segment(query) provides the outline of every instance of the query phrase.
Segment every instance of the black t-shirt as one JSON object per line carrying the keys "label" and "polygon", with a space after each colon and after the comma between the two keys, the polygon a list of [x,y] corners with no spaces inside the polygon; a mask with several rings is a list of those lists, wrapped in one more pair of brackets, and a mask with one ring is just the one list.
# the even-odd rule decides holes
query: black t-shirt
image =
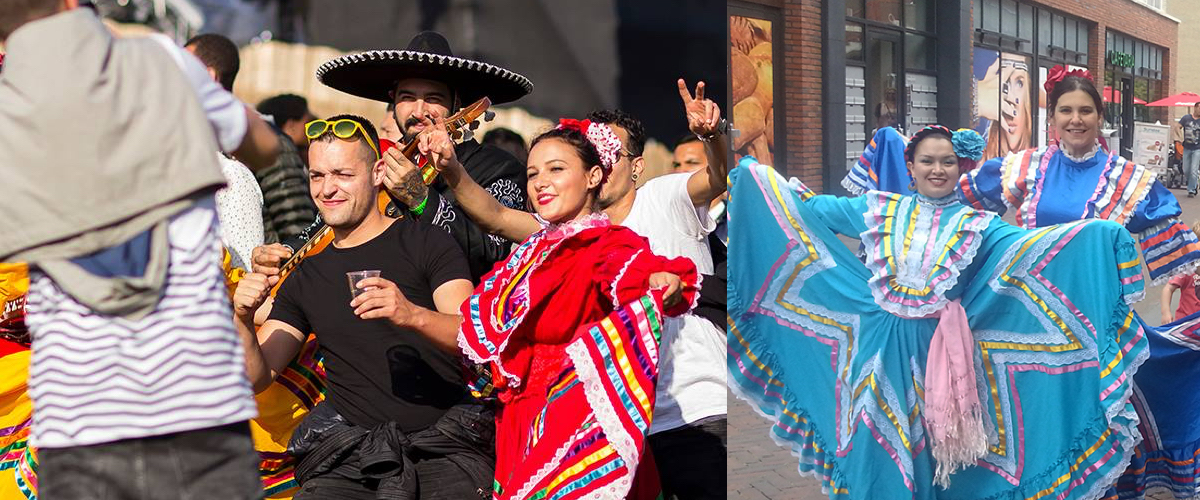
{"label": "black t-shirt", "polygon": [[417,332],[398,328],[383,319],[363,320],[353,314],[347,271],[380,270],[382,278],[394,282],[409,301],[423,307],[436,310],[431,293],[441,285],[454,279],[470,279],[469,269],[462,251],[444,229],[406,219],[398,220],[377,237],[359,246],[343,249],[330,245],[322,252],[305,260],[285,282],[277,295],[270,318],[282,321],[304,332],[314,332],[323,354],[329,387],[327,397],[336,410],[354,425],[369,428],[386,421],[396,421],[404,432],[421,430],[434,423],[449,408],[461,400],[465,392],[459,357],[439,349]]}
{"label": "black t-shirt", "polygon": [[1200,149],[1200,121],[1193,118],[1191,114],[1185,114],[1179,121],[1183,130],[1184,144],[1185,148],[1191,150]]}

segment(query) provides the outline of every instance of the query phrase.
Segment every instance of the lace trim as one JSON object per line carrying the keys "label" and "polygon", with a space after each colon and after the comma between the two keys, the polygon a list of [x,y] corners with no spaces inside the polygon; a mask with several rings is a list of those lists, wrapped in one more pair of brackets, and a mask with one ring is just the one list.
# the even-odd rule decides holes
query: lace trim
{"label": "lace trim", "polygon": [[510,498],[523,499],[528,498],[534,487],[551,472],[554,470],[577,440],[579,433],[582,429],[577,429],[575,433],[558,449],[552,459],[545,464],[523,484],[517,495]]}
{"label": "lace trim", "polygon": [[948,207],[956,204],[960,204],[956,194],[952,194],[939,198],[933,198],[918,193],[913,195],[919,204],[926,207],[943,208]]}
{"label": "lace trim", "polygon": [[[496,328],[496,333],[505,333],[504,337],[497,348],[486,356],[480,356],[465,337],[469,333],[464,330],[464,326],[470,325],[470,334],[477,335],[476,329],[483,329],[486,335],[487,328],[483,323],[491,320],[485,316],[488,314],[480,300],[483,294],[477,293],[468,298],[468,309],[474,303],[479,311],[478,326],[474,316],[464,317],[464,321],[459,330],[458,345],[472,361],[478,364],[494,363],[503,378],[509,381],[509,387],[520,388],[522,381],[519,377],[507,371],[500,360],[500,354],[506,350],[511,337],[511,332],[521,325],[528,309],[521,315],[513,319],[510,326],[504,329]],[[528,258],[537,259],[526,273],[526,281],[557,248],[562,240],[551,242],[549,247],[538,253],[533,253],[545,232],[539,232],[531,236],[514,251],[500,272],[508,272],[515,267],[519,267],[523,256],[533,254]],[[490,282],[498,277],[494,274],[484,279],[485,292],[495,288],[495,283]],[[489,294],[493,302],[499,298]],[[546,256],[539,260],[539,255]]]}
{"label": "lace trim", "polygon": [[[591,362],[586,347],[579,342],[573,342],[566,350],[575,367],[577,376],[582,383],[585,395],[594,416],[605,433],[609,443],[626,462],[626,478],[633,477],[641,455],[632,436],[627,432],[613,408],[599,377],[598,369]],[[620,491],[622,499],[628,490]]]}
{"label": "lace trim", "polygon": [[[1032,229],[1037,227],[1036,219],[1038,206],[1043,193],[1045,174],[1049,167],[1050,160],[1059,149],[1057,144],[1053,144],[1044,149],[1023,153],[1029,157],[1029,162],[1031,166],[1036,158],[1037,164],[1036,168],[1027,171],[1026,177],[1023,181],[1025,187],[1022,196],[1022,207],[1018,208],[1017,221],[1022,229]],[[1029,200],[1026,204],[1025,198]]]}
{"label": "lace trim", "polygon": [[[1195,273],[1200,266],[1200,260],[1194,260],[1179,266],[1167,273],[1151,281],[1151,286],[1156,287],[1164,285],[1171,279],[1180,275]],[[1134,301],[1134,304],[1144,298],[1144,290],[1142,291],[1143,296]]]}
{"label": "lace trim", "polygon": [[607,214],[603,212],[594,212],[572,220],[560,223],[550,223],[544,228],[545,238],[551,241],[564,239],[575,235],[587,229],[609,226],[611,222]]}
{"label": "lace trim", "polygon": [[1089,152],[1077,157],[1072,155],[1065,149],[1060,149],[1066,158],[1077,163],[1082,163],[1090,160],[1098,154],[1101,148],[1098,141],[1093,144],[1093,148]]}
{"label": "lace trim", "polygon": [[636,252],[624,265],[615,278],[610,289],[610,296],[614,309],[619,309],[621,306],[617,294],[617,290],[621,281],[635,260],[643,253],[644,249],[641,249]]}
{"label": "lace trim", "polygon": [[842,179],[841,186],[849,192],[854,197],[860,196],[867,192],[867,189],[852,180],[849,173]]}
{"label": "lace trim", "polygon": [[[924,212],[917,216],[915,231],[930,231],[929,243],[937,243],[938,252],[943,251],[951,233],[972,233],[973,237],[956,250],[951,249],[941,262],[930,258],[928,264],[922,264],[920,274],[930,276],[934,274],[933,270],[940,267],[949,273],[948,277],[932,285],[933,301],[915,305],[905,305],[886,300],[893,292],[888,283],[899,274],[900,270],[890,268],[886,263],[891,260],[902,261],[909,256],[895,254],[896,248],[881,246],[884,234],[879,232],[884,225],[874,220],[893,219],[893,237],[898,245],[903,238],[894,238],[898,234],[902,234],[908,227],[899,227],[895,222],[912,214],[912,204],[895,194],[868,198],[868,211],[865,215],[865,221],[871,229],[861,234],[860,238],[868,256],[866,266],[873,272],[869,284],[874,300],[881,308],[895,315],[910,318],[924,317],[944,307],[948,300],[944,294],[956,284],[963,269],[970,265],[982,244],[982,231],[991,221],[995,214],[987,211],[978,211],[961,205],[959,210],[949,215],[941,214],[950,221],[943,227],[932,216],[933,212]],[[899,204],[895,213],[888,215],[883,211],[890,200]],[[972,220],[962,221],[968,215],[979,215]]]}

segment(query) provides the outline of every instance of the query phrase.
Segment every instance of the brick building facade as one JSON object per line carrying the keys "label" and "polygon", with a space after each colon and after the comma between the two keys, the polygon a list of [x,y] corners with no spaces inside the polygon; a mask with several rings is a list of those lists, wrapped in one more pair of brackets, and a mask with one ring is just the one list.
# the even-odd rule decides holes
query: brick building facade
{"label": "brick building facade", "polygon": [[1140,104],[1175,93],[1174,75],[1178,62],[1177,38],[1180,22],[1160,10],[1131,0],[729,0],[731,113],[740,132],[737,153],[770,159],[772,164],[818,190],[839,192],[841,179],[879,126],[898,125],[909,132],[930,123],[975,128],[989,138],[989,147],[998,153],[1046,144],[1044,77],[1050,67],[1060,64],[1088,68],[1104,91],[1107,136],[1125,152],[1131,147],[1133,123],[1169,119],[1167,108],[1149,108]]}

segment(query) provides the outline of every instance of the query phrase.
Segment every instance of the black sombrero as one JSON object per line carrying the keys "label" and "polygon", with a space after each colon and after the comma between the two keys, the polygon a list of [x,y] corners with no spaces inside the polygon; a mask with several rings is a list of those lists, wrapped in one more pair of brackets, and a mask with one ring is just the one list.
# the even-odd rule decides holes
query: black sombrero
{"label": "black sombrero", "polygon": [[462,103],[466,105],[486,96],[495,104],[514,101],[531,92],[534,86],[525,76],[494,65],[454,56],[446,39],[439,33],[426,31],[418,34],[411,40],[405,50],[375,50],[342,56],[322,64],[316,71],[317,79],[325,85],[353,95],[379,101],[388,102],[397,82],[406,78],[424,78],[445,82],[457,93]]}

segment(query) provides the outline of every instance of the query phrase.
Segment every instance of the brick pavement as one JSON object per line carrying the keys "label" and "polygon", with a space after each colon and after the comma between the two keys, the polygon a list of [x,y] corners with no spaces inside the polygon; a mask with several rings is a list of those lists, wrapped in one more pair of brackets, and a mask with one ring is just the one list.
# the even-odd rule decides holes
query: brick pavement
{"label": "brick pavement", "polygon": [[[729,394],[728,498],[743,500],[785,499],[790,500],[821,500],[827,497],[821,493],[819,481],[809,477],[801,477],[797,471],[795,457],[771,441],[767,434],[767,421],[755,412],[744,402]],[[1161,287],[1148,287],[1145,300],[1134,307],[1150,324],[1159,324]],[[1172,190],[1173,194],[1179,196],[1183,211],[1182,221],[1189,224],[1200,217],[1200,198],[1185,199],[1186,191]],[[1146,500],[1174,500],[1168,490],[1157,490],[1146,493]]]}

